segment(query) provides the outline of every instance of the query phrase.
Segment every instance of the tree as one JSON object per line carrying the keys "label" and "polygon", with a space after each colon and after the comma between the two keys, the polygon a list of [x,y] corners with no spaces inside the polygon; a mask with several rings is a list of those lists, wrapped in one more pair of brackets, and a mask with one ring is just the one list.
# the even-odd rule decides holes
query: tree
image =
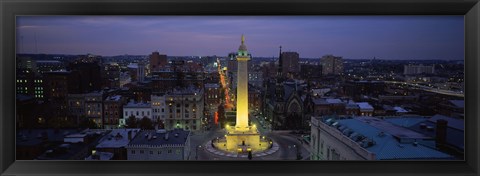
{"label": "tree", "polygon": [[81,128],[89,128],[93,129],[94,128],[98,128],[97,124],[91,119],[84,117],[86,116],[81,116],[81,120],[79,126]]}
{"label": "tree", "polygon": [[142,118],[140,122],[140,128],[143,129],[154,129],[153,124],[153,122],[149,118],[145,116],[145,117]]}
{"label": "tree", "polygon": [[137,126],[137,120],[135,116],[133,115],[132,115],[126,120],[126,124],[128,128],[136,128]]}
{"label": "tree", "polygon": [[224,128],[225,122],[226,124],[225,110],[224,103],[221,103],[218,107],[218,111],[217,109],[218,115],[218,121],[221,126],[221,128]]}

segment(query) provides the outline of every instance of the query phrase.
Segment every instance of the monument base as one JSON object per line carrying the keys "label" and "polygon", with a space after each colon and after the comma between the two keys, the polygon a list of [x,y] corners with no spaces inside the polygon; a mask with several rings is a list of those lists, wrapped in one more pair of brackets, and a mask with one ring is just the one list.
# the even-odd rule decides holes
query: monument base
{"label": "monument base", "polygon": [[254,153],[263,151],[268,149],[272,146],[272,141],[265,138],[265,136],[261,136],[257,130],[255,126],[249,126],[247,130],[243,129],[244,130],[239,130],[234,127],[226,127],[226,133],[224,137],[213,141],[213,145],[218,149],[229,152],[234,153],[243,153],[250,152]]}

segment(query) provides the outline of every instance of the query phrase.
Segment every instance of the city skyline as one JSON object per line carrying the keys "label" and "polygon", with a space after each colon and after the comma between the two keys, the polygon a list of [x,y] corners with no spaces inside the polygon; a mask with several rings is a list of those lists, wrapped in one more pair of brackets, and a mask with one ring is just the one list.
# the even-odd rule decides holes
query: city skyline
{"label": "city skyline", "polygon": [[84,54],[89,53],[108,56],[128,54],[133,55],[147,55],[154,51],[173,56],[202,56],[215,55],[224,56],[233,51],[231,47],[236,47],[239,34],[245,34],[253,57],[278,57],[278,46],[283,46],[282,50],[298,52],[301,58],[318,58],[328,54],[333,54],[349,59],[367,59],[374,58],[394,60],[407,60],[411,59],[426,60],[458,60],[464,58],[464,22],[463,16],[304,16],[300,17],[284,16],[173,16],[22,16],[17,18],[17,53],[74,54]]}

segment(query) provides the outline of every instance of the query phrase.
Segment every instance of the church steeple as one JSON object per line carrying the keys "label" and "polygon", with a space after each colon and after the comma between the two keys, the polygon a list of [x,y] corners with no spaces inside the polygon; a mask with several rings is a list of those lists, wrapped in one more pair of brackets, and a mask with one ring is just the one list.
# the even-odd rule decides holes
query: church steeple
{"label": "church steeple", "polygon": [[279,49],[280,49],[279,52],[278,63],[279,61],[277,72],[277,82],[281,82],[281,78],[283,77],[283,63],[281,55],[282,55],[282,46],[280,46]]}
{"label": "church steeple", "polygon": [[279,60],[281,58],[282,48],[282,46],[278,47],[280,48],[279,55]]}

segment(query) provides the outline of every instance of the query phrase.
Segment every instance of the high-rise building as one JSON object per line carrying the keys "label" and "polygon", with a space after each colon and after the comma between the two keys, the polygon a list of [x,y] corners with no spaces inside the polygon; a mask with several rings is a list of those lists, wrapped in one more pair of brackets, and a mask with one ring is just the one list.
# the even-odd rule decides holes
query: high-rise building
{"label": "high-rise building", "polygon": [[167,55],[161,54],[160,55],[158,51],[154,51],[150,56],[150,59],[149,68],[151,72],[153,71],[157,71],[162,67],[166,66],[168,64]]}
{"label": "high-rise building", "polygon": [[145,64],[141,61],[136,65],[138,65],[137,70],[137,76],[138,80],[136,81],[140,82],[143,82],[145,77]]}
{"label": "high-rise building", "polygon": [[322,73],[322,66],[320,65],[306,64],[302,64],[301,67],[301,71],[300,76],[301,74],[302,78],[317,78],[321,77]]}
{"label": "high-rise building", "polygon": [[322,74],[325,75],[331,74],[336,75],[344,73],[343,58],[341,57],[330,55],[325,55],[320,59],[320,63],[322,66]]}
{"label": "high-rise building", "polygon": [[86,93],[94,91],[98,91],[102,89],[101,87],[102,83],[101,68],[98,61],[93,60],[93,61],[88,60],[86,61],[82,59],[78,60],[74,62],[69,65],[69,69],[72,73],[72,75],[76,75],[75,86],[79,87],[78,88],[69,90],[69,93],[77,94],[80,93]]}
{"label": "high-rise building", "polygon": [[110,63],[102,66],[104,68],[101,70],[102,74],[102,87],[105,88],[105,87],[112,88],[119,88],[120,86],[120,67],[118,64],[114,63]]}
{"label": "high-rise building", "polygon": [[299,54],[296,52],[283,52],[281,55],[282,68],[282,72],[284,76],[287,76],[289,74],[295,74],[299,73],[300,68],[299,65]]}

